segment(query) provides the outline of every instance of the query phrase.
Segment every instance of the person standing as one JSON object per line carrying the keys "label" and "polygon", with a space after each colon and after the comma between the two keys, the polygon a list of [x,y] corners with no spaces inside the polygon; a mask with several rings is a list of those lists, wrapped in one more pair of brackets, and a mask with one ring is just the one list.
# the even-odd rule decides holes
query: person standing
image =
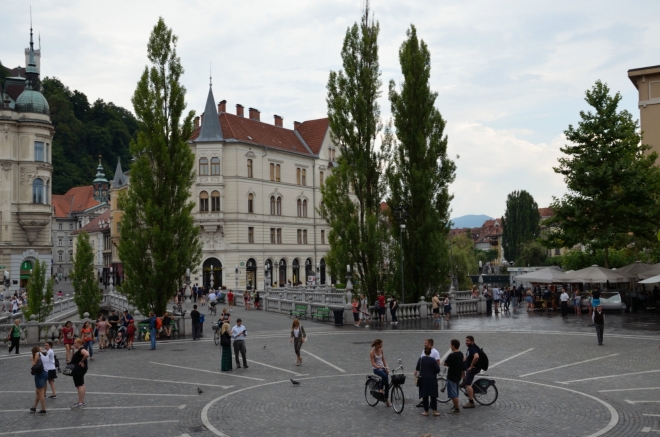
{"label": "person standing", "polygon": [[562,317],[566,318],[567,316],[567,312],[569,296],[565,288],[563,288],[560,297],[561,305]]}
{"label": "person standing", "polygon": [[35,400],[33,406],[30,410],[32,413],[36,413],[36,408],[39,403],[41,404],[41,409],[39,413],[46,414],[45,400],[46,386],[48,378],[48,373],[45,368],[48,358],[42,354],[41,350],[38,346],[34,346],[32,349],[31,365],[35,383]]}
{"label": "person standing", "polygon": [[221,361],[221,371],[232,371],[232,361],[230,325],[228,322],[224,322],[221,327],[220,342],[222,350]]}
{"label": "person standing", "polygon": [[424,409],[423,416],[428,416],[429,404],[430,397],[430,407],[433,411],[433,416],[439,416],[437,409],[438,386],[437,375],[440,370],[437,361],[430,356],[431,352],[431,347],[425,347],[423,356],[419,358],[416,366],[415,375],[419,377],[418,384],[419,392],[419,396],[422,400]]}
{"label": "person standing", "polygon": [[477,367],[479,359],[480,348],[474,343],[474,336],[467,336],[465,342],[468,349],[464,359],[465,377],[463,381],[469,400],[463,406],[463,408],[475,408],[474,399],[474,394],[472,386],[473,381],[476,374],[480,373],[481,369]]}
{"label": "person standing", "polygon": [[382,347],[382,339],[376,339],[372,344],[372,349],[370,352],[370,359],[374,374],[380,377],[381,381],[379,390],[383,395],[387,407],[391,406],[388,395],[389,389],[389,370],[388,370]]}
{"label": "person standing", "polygon": [[134,320],[132,319],[127,323],[129,323],[127,329],[126,327],[127,341],[127,349],[132,350],[134,349],[133,343],[134,341],[135,333],[135,329]]}
{"label": "person standing", "polygon": [[11,343],[8,351],[11,355],[12,350],[15,348],[16,351],[15,354],[19,354],[20,338],[21,332],[20,323],[20,319],[16,318],[14,321],[14,325],[12,326],[8,337]]}
{"label": "person standing", "polygon": [[98,323],[97,321],[96,327],[98,331],[99,345],[99,350],[103,351],[107,348],[108,344],[108,339],[107,334],[109,327],[109,325],[104,315]]}
{"label": "person standing", "polygon": [[575,290],[573,297],[574,309],[574,311],[576,315],[581,315],[581,295],[579,294],[579,290]]}
{"label": "person standing", "polygon": [[247,331],[246,327],[242,325],[242,320],[239,318],[236,325],[232,328],[231,335],[233,339],[233,344],[235,357],[237,368],[241,368],[239,357],[239,353],[241,354],[243,362],[243,367],[248,368],[246,360],[246,351],[245,340],[247,335]]}
{"label": "person standing", "polygon": [[594,310],[592,315],[592,319],[596,330],[598,343],[599,347],[603,345],[604,321],[604,314],[600,303]]}
{"label": "person standing", "polygon": [[227,294],[227,300],[229,311],[230,313],[234,305],[234,294],[231,288]]}
{"label": "person standing", "polygon": [[354,297],[353,297],[351,305],[352,309],[352,312],[354,320],[354,324],[356,327],[360,327],[360,322],[359,305],[358,300]]}
{"label": "person standing", "polygon": [[192,294],[193,302],[196,303],[197,301],[197,297],[198,287],[197,283],[195,283],[192,288]]}
{"label": "person standing", "polygon": [[149,323],[150,339],[151,345],[150,350],[155,350],[156,348],[157,325],[157,318],[154,312],[155,311],[150,311],[149,316]]}
{"label": "person standing", "polygon": [[294,342],[294,350],[297,357],[296,366],[302,365],[302,359],[300,354],[301,346],[305,342],[306,338],[306,334],[303,326],[302,326],[297,318],[294,318],[291,331],[290,342]]}
{"label": "person standing", "polygon": [[452,351],[447,357],[444,363],[444,366],[448,367],[447,376],[447,397],[452,400],[453,406],[449,413],[456,414],[460,414],[459,401],[459,386],[463,373],[463,364],[464,358],[462,352],[460,352],[460,342],[453,338],[450,343],[451,351]]}
{"label": "person standing", "polygon": [[534,307],[533,306],[533,294],[531,289],[529,287],[527,290],[525,299],[527,303],[527,311],[533,311]]}
{"label": "person standing", "polygon": [[[439,367],[440,363],[440,355],[438,351],[434,347],[434,340],[431,338],[429,338],[424,340],[424,347],[420,356],[420,358],[425,357],[425,350],[430,347],[430,354],[431,358],[435,359]],[[419,400],[421,401],[415,406],[418,408],[422,408],[424,405],[423,400]]]}
{"label": "person standing", "polygon": [[190,314],[192,323],[193,339],[194,340],[195,340],[199,339],[200,333],[200,313],[197,309],[197,305],[194,305],[192,310]]}
{"label": "person standing", "polygon": [[390,305],[390,311],[392,319],[392,320],[391,324],[396,325],[398,324],[397,309],[398,311],[398,303],[395,296],[393,295],[391,296]]}
{"label": "person standing", "polygon": [[387,309],[386,304],[386,300],[384,294],[384,292],[381,292],[378,297],[379,311],[380,322],[381,324],[385,322],[385,317]]}
{"label": "person standing", "polygon": [[78,393],[78,402],[71,407],[71,409],[76,409],[85,408],[84,399],[86,390],[84,380],[84,375],[86,374],[88,366],[87,359],[89,357],[89,353],[83,348],[83,340],[79,338],[75,340],[73,347],[75,351],[72,358],[71,363],[75,365],[72,373],[73,381]]}
{"label": "person standing", "polygon": [[365,328],[369,328],[369,317],[370,319],[369,306],[368,301],[365,295],[361,295],[361,299],[360,304],[361,302],[360,317],[360,323],[364,322],[365,324]]}
{"label": "person standing", "polygon": [[439,312],[440,306],[440,301],[438,296],[437,293],[434,293],[432,299],[432,308],[433,318],[437,320],[440,316]]}
{"label": "person standing", "polygon": [[499,307],[501,295],[501,291],[500,291],[499,287],[495,286],[492,290],[492,297],[494,305],[495,313],[495,314],[499,314]]}
{"label": "person standing", "polygon": [[445,316],[445,319],[448,323],[450,321],[451,311],[451,306],[450,301],[448,296],[446,296],[443,302],[443,312]]}
{"label": "person standing", "polygon": [[94,361],[93,360],[93,343],[94,339],[93,336],[93,332],[90,321],[86,321],[83,325],[81,332],[81,336],[84,343],[84,348],[88,351],[90,360]]}
{"label": "person standing", "polygon": [[[50,386],[51,390],[51,395],[47,398],[52,399],[57,399],[55,383],[55,379],[57,379],[57,371],[55,357],[54,353],[52,349],[52,341],[47,341],[44,345],[45,353],[47,360],[44,361],[44,365],[45,369],[48,373],[48,382]],[[47,386],[44,391],[44,397],[47,390]]]}
{"label": "person standing", "polygon": [[63,343],[65,347],[66,355],[66,361],[67,365],[71,360],[71,358],[73,351],[74,337],[75,337],[74,333],[74,329],[71,321],[67,321],[62,329],[61,336]]}
{"label": "person standing", "polygon": [[128,310],[124,310],[121,319],[122,326],[126,327],[127,328],[129,324],[130,320],[133,320],[133,317],[129,314]]}
{"label": "person standing", "polygon": [[108,339],[112,349],[116,348],[115,347],[115,339],[117,335],[118,326],[120,318],[116,313],[114,309],[112,309],[108,318],[108,322],[110,326],[108,333]]}

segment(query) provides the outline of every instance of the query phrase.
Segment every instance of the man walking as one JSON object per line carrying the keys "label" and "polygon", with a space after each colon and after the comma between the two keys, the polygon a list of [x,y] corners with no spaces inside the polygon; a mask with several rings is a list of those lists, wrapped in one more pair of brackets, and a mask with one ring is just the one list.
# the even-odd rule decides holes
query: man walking
{"label": "man walking", "polygon": [[599,347],[603,345],[604,320],[604,314],[601,305],[598,305],[595,309],[592,315],[592,319],[596,330],[598,343]]}
{"label": "man walking", "polygon": [[9,335],[11,343],[9,349],[10,354],[15,347],[15,354],[19,354],[20,339],[21,332],[20,323],[20,319],[14,319],[14,324],[11,329]]}
{"label": "man walking", "polygon": [[452,353],[448,355],[444,363],[444,366],[448,367],[447,378],[447,397],[452,400],[453,406],[449,413],[456,414],[460,414],[459,401],[459,384],[463,374],[463,354],[459,351],[460,343],[457,339],[452,339],[450,345]]}
{"label": "man walking", "polygon": [[197,340],[199,337],[201,325],[200,327],[200,313],[197,309],[197,305],[194,305],[190,315],[191,315],[192,326],[193,334],[193,340]]}
{"label": "man walking", "polygon": [[467,394],[469,399],[468,402],[463,405],[463,408],[475,408],[473,388],[471,386],[476,374],[480,373],[481,370],[478,366],[480,348],[474,343],[474,336],[467,336],[465,342],[468,349],[464,358],[465,376],[463,381],[463,385],[466,389]]}
{"label": "man walking", "polygon": [[242,325],[242,319],[238,318],[235,325],[232,329],[231,334],[234,341],[233,342],[234,351],[237,368],[241,368],[239,357],[239,353],[241,354],[243,363],[243,367],[248,368],[246,360],[246,351],[245,340],[247,335],[247,331],[246,327]]}
{"label": "man walking", "polygon": [[567,311],[569,296],[566,290],[566,288],[563,288],[560,297],[561,305],[562,317],[566,318],[567,316]]}

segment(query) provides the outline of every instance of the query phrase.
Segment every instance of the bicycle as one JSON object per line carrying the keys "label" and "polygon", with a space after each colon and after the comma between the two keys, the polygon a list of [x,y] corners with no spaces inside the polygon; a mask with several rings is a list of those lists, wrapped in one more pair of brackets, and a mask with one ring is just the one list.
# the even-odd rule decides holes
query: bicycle
{"label": "bicycle", "polygon": [[211,326],[214,332],[214,342],[216,346],[219,345],[220,341],[221,328],[221,324],[222,323],[218,322]]}
{"label": "bicycle", "polygon": [[217,304],[215,301],[211,301],[209,307],[209,315],[217,315]]}
{"label": "bicycle", "polygon": [[[488,406],[493,404],[498,399],[498,390],[495,384],[495,380],[486,378],[478,378],[472,384],[474,400],[481,405]],[[447,381],[445,375],[446,369],[441,369],[441,371],[438,375],[438,385],[439,393],[445,394]],[[451,400],[446,396],[439,396],[437,400],[442,403],[446,403]],[[459,386],[459,390],[466,396],[468,396],[465,387]]]}
{"label": "bicycle", "polygon": [[[405,383],[406,376],[403,373],[399,374],[395,373],[400,370],[404,370],[401,364],[402,360],[398,359],[399,367],[393,369],[387,368],[392,372],[388,389],[390,393],[390,402],[395,412],[400,415],[403,410],[405,405],[404,393],[401,386]],[[365,399],[368,405],[374,407],[380,402],[386,402],[385,391],[380,391],[382,381],[380,377],[376,375],[367,375],[367,380],[365,384]]]}

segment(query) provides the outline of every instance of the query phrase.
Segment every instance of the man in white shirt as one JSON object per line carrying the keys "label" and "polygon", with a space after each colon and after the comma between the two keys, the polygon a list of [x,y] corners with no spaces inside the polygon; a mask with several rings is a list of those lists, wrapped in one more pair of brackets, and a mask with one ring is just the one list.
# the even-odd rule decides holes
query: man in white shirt
{"label": "man in white shirt", "polygon": [[499,312],[499,305],[501,294],[500,290],[497,286],[492,289],[492,290],[494,306],[495,306],[495,313],[498,314]]}
{"label": "man in white shirt", "polygon": [[238,318],[236,324],[232,329],[231,334],[234,341],[233,342],[234,351],[237,368],[241,368],[239,360],[239,351],[241,355],[243,362],[243,367],[248,368],[246,360],[246,351],[245,340],[247,335],[247,331],[246,327],[242,325],[242,319]]}
{"label": "man in white shirt", "polygon": [[567,317],[567,304],[569,299],[569,295],[564,287],[560,296],[561,305],[562,317]]}
{"label": "man in white shirt", "polygon": [[[48,382],[51,388],[51,394],[48,399],[57,399],[55,384],[54,380],[57,379],[57,374],[54,353],[52,349],[52,341],[48,341],[44,343],[44,348],[46,351],[46,355],[48,359],[46,364],[44,362],[44,368],[48,373]],[[44,388],[44,397],[45,393],[46,388]]]}
{"label": "man in white shirt", "polygon": [[[425,356],[424,349],[428,348],[426,347],[431,347],[431,352],[429,356],[436,360],[439,366],[440,364],[440,360],[441,358],[439,352],[433,347],[434,345],[434,340],[431,338],[429,338],[424,340],[424,348],[422,351],[420,358]],[[419,408],[423,408],[423,400],[422,400],[415,406]]]}

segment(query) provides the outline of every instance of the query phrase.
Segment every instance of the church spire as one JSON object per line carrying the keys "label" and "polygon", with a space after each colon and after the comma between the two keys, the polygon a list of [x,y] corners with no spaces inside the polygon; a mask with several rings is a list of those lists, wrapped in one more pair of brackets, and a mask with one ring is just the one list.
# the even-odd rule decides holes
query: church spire
{"label": "church spire", "polygon": [[199,135],[195,141],[196,142],[213,142],[222,141],[223,139],[222,131],[218,116],[217,108],[215,102],[212,90],[212,86],[210,85],[206,104]]}
{"label": "church spire", "polygon": [[38,82],[39,70],[35,58],[33,35],[32,20],[31,9],[30,11],[30,43],[28,61],[25,72],[26,72],[27,84],[31,89],[38,90]]}

